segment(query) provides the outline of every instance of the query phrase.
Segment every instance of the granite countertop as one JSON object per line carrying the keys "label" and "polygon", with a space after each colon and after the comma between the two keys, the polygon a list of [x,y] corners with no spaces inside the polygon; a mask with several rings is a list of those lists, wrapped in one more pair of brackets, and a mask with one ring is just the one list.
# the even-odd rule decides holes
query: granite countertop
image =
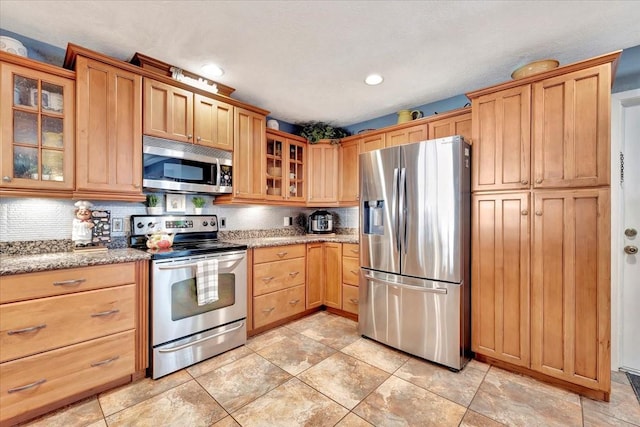
{"label": "granite countertop", "polygon": [[123,249],[110,249],[106,252],[81,253],[67,252],[61,252],[32,255],[0,256],[0,276],[41,271],[80,267],[96,265],[122,263],[150,259],[150,255],[143,251],[129,248]]}
{"label": "granite countertop", "polygon": [[322,242],[349,243],[359,244],[359,236],[354,234],[340,234],[328,236],[329,235],[316,234],[318,235],[296,235],[276,237],[259,237],[240,239],[220,239],[226,242],[246,245],[250,248],[257,248],[309,243]]}

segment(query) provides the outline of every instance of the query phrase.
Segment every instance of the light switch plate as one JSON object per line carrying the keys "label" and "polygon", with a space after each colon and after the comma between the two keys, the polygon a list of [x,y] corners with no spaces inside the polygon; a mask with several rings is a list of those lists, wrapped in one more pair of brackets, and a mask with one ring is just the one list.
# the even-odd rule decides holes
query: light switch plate
{"label": "light switch plate", "polygon": [[124,231],[123,224],[123,218],[112,218],[112,231],[115,232],[122,232]]}

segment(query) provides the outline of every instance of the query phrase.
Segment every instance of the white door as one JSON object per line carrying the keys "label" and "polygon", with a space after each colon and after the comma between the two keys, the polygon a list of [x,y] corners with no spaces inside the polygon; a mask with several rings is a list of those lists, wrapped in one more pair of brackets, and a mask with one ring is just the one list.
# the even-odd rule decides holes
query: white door
{"label": "white door", "polygon": [[618,327],[617,337],[619,338],[617,367],[623,370],[640,374],[640,252],[640,178],[640,89],[613,95],[612,116],[612,160],[617,167],[612,169],[612,195],[617,192],[616,201],[612,203],[612,290],[617,293],[618,308],[614,299],[612,310],[614,335],[616,322]]}

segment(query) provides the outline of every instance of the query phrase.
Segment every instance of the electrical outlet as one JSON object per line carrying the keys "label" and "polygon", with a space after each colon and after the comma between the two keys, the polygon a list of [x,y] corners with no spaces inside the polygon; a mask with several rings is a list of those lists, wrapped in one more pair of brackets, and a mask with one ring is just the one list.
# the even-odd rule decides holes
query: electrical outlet
{"label": "electrical outlet", "polygon": [[122,232],[124,231],[123,218],[112,218],[112,231],[115,232]]}
{"label": "electrical outlet", "polygon": [[219,224],[219,228],[222,229],[226,228],[226,217],[220,217],[218,222]]}
{"label": "electrical outlet", "polygon": [[288,216],[285,216],[283,220],[283,224],[284,226],[288,226],[292,225],[292,217]]}

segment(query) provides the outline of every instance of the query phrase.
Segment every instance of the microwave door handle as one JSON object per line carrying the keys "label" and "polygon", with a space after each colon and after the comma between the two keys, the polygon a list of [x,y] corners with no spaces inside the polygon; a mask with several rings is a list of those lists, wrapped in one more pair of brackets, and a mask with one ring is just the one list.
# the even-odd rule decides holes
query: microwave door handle
{"label": "microwave door handle", "polygon": [[220,162],[218,158],[216,158],[216,181],[215,185],[218,187],[220,187],[221,183],[221,173]]}

